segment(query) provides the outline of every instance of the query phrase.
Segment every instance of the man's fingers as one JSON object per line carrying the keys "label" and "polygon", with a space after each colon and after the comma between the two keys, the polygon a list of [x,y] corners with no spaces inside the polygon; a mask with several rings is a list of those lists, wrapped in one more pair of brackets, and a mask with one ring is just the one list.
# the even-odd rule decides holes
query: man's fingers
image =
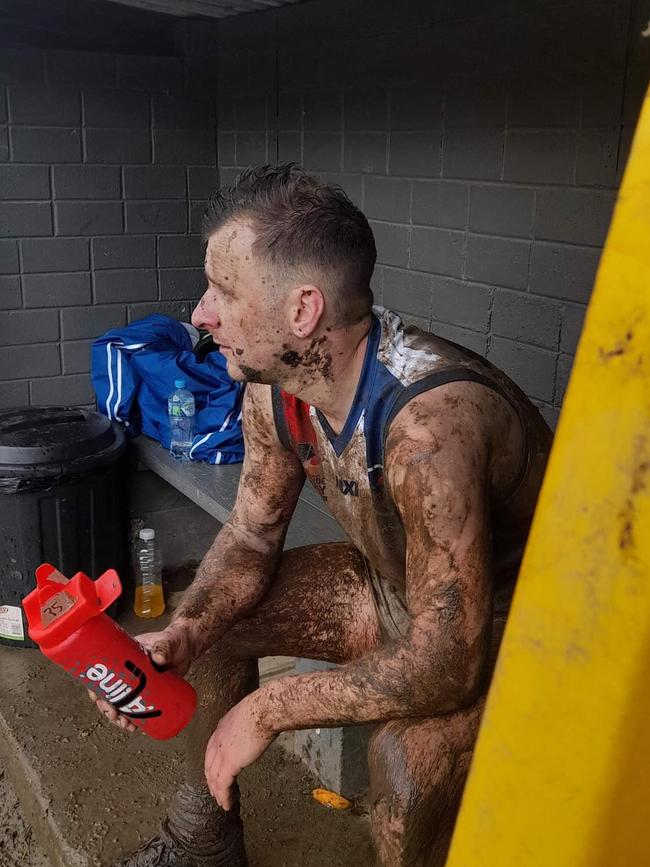
{"label": "man's fingers", "polygon": [[225,779],[221,779],[215,787],[215,792],[214,797],[220,807],[227,812],[233,808],[232,786],[234,783],[234,778],[231,777],[229,781]]}
{"label": "man's fingers", "polygon": [[136,731],[136,727],[128,718],[121,715],[117,709],[107,701],[96,697],[96,705],[99,711],[112,723],[124,730],[132,732]]}
{"label": "man's fingers", "polygon": [[117,721],[119,715],[117,710],[109,703],[101,699],[97,701],[97,707],[109,720],[113,722]]}
{"label": "man's fingers", "polygon": [[232,771],[224,767],[218,767],[219,763],[219,757],[210,761],[206,755],[205,774],[209,789],[211,794],[219,806],[226,811],[232,810],[234,804],[234,800],[232,794],[232,788],[235,782],[236,778]]}
{"label": "man's fingers", "polygon": [[173,670],[182,676],[187,672],[191,661],[189,657],[189,649],[184,631],[170,626],[165,631],[154,633],[142,633],[135,638],[149,655],[152,662],[156,667]]}
{"label": "man's fingers", "polygon": [[105,700],[99,698],[92,690],[87,690],[90,699],[96,706],[99,711],[112,723],[124,730],[131,732],[135,732],[137,728],[130,720],[119,713],[114,706]]}
{"label": "man's fingers", "polygon": [[96,706],[98,710],[112,722],[116,721],[119,715],[115,708],[110,703],[103,699],[101,699],[94,693],[89,690],[89,695],[91,699]]}
{"label": "man's fingers", "polygon": [[226,812],[231,810],[233,806],[233,801],[231,793],[231,788],[227,788],[221,796],[221,806]]}
{"label": "man's fingers", "polygon": [[161,640],[153,644],[149,649],[153,661],[160,665],[166,665],[172,659],[173,655],[171,644],[168,640]]}

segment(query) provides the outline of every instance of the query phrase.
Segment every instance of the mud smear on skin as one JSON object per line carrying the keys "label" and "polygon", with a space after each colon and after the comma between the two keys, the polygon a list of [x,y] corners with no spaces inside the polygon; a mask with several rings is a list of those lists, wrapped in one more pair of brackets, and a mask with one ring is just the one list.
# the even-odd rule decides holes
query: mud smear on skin
{"label": "mud smear on skin", "polygon": [[228,236],[225,242],[224,249],[226,254],[230,253],[232,245],[238,235],[238,231],[235,227]]}
{"label": "mud smear on skin", "polygon": [[[187,831],[198,824],[199,842],[204,851],[209,851],[219,837],[236,842],[241,830],[238,807],[226,815],[211,799],[203,799],[198,792],[203,783],[203,758],[207,743],[223,713],[258,685],[256,658],[234,660],[225,644],[219,643],[204,655],[192,670],[192,681],[199,695],[199,703],[196,717],[188,731],[187,753],[188,775],[198,796],[187,799],[187,787],[181,788],[171,812],[175,819],[175,830]],[[296,759],[283,753],[275,744],[241,776],[244,807],[242,811],[245,822],[250,863],[279,867],[284,864],[311,863],[307,860],[287,861],[287,854],[278,844],[278,830],[284,823],[272,818],[276,810],[291,817],[287,827],[282,833],[282,840],[295,827],[295,843],[291,850],[300,849],[300,829],[312,813],[318,818],[317,809],[304,793],[310,786],[295,787],[289,786],[280,794],[279,780],[295,771],[304,776],[304,771]],[[371,865],[367,832],[363,840],[355,839],[353,846],[356,858],[341,860],[340,865]],[[319,847],[323,845],[320,820],[314,833]],[[264,628],[264,639],[267,645],[273,631]],[[236,642],[240,652],[246,653],[246,641]],[[336,859],[327,863],[340,864]],[[245,620],[242,625],[246,631],[247,625]]]}
{"label": "mud smear on skin", "polygon": [[492,675],[504,630],[507,612],[500,612],[493,620],[491,641],[484,679],[483,693],[471,707],[447,715],[420,720],[395,720],[379,725],[371,737],[368,757],[369,761],[371,814],[376,843],[385,863],[415,864],[428,867],[444,867],[485,704],[484,694]]}
{"label": "mud smear on skin", "polygon": [[325,380],[333,380],[332,367],[332,356],[327,346],[327,339],[324,335],[318,338],[313,338],[309,346],[301,353],[291,349],[287,344],[283,344],[284,353],[280,357],[280,361],[292,368],[303,367],[310,372],[320,374]]}
{"label": "mud smear on skin", "polygon": [[[247,454],[242,471],[241,497],[226,524],[222,528],[217,539],[205,556],[197,573],[196,580],[177,611],[176,616],[202,621],[202,627],[208,631],[218,625],[209,614],[215,596],[221,599],[223,606],[235,607],[235,600],[251,595],[251,575],[260,575],[260,596],[264,590],[264,578],[273,572],[277,562],[267,551],[274,550],[281,527],[288,522],[291,505],[287,503],[287,479],[296,474],[295,459],[291,454],[275,460],[273,471],[269,470],[265,456],[274,446],[274,433],[262,402],[268,397],[266,388],[251,387],[246,390],[243,414],[243,428]],[[236,533],[237,529],[253,532],[260,545],[254,550],[242,544]],[[243,523],[237,505],[243,508],[249,517]],[[228,573],[223,572],[223,555],[227,555]],[[264,504],[264,516],[260,517],[259,503]]]}
{"label": "mud smear on skin", "polygon": [[239,366],[241,371],[249,382],[261,383],[263,380],[262,371],[253,368],[243,364]]}
{"label": "mud smear on skin", "polygon": [[224,637],[224,644],[231,655],[283,655],[305,657],[339,663],[345,663],[357,659],[380,645],[382,639],[374,607],[367,582],[364,562],[357,549],[348,542],[336,542],[291,549],[284,552],[275,578],[263,599],[248,617],[233,626]]}
{"label": "mud smear on skin", "polygon": [[361,656],[378,645],[380,638],[376,617],[365,579],[363,562],[358,552],[349,543],[335,543],[289,550],[284,553],[275,579],[266,595],[248,616],[242,618],[193,665],[190,678],[199,696],[198,711],[188,729],[188,783],[200,786],[204,780],[202,759],[208,741],[222,715],[257,685],[256,658],[269,655],[303,656],[343,663]]}
{"label": "mud smear on skin", "polygon": [[280,356],[280,360],[285,364],[293,368],[299,367],[300,362],[300,356],[298,352],[294,350],[287,350]]}

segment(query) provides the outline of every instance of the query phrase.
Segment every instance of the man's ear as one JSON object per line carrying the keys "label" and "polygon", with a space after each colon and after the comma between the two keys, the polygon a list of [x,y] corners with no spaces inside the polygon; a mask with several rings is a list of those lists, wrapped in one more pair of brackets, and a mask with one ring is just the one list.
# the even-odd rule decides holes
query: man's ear
{"label": "man's ear", "polygon": [[308,338],[317,329],[325,310],[325,300],[322,291],[316,286],[312,284],[304,284],[291,290],[288,297],[289,325],[292,332],[297,338]]}

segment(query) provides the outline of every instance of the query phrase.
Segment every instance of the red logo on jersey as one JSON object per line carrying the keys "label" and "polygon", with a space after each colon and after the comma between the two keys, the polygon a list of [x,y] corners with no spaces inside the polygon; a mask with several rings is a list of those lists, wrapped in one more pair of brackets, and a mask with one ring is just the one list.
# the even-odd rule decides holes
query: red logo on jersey
{"label": "red logo on jersey", "polygon": [[321,463],[316,435],[311,421],[309,405],[292,395],[283,392],[281,393],[287,427],[291,443],[309,478],[321,496],[325,497],[325,481],[321,474]]}

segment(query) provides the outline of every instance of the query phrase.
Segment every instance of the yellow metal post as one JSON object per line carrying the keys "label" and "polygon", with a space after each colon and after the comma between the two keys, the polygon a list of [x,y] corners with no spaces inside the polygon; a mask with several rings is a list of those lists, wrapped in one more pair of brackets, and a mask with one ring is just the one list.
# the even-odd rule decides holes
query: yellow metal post
{"label": "yellow metal post", "polygon": [[521,573],[456,830],[447,867],[633,867],[650,864],[650,99],[646,97],[596,282]]}

